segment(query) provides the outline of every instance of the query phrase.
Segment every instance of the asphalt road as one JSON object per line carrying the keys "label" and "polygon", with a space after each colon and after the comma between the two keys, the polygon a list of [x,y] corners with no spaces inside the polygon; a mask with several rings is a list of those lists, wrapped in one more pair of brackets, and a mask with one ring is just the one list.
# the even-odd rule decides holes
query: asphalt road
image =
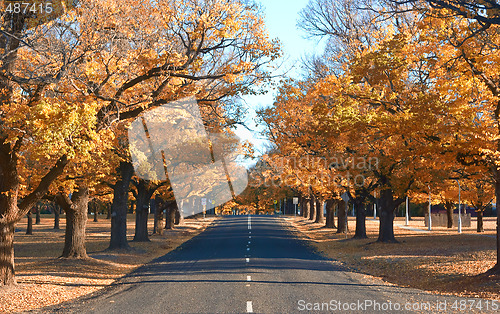
{"label": "asphalt road", "polygon": [[[114,313],[328,313],[342,312],[347,313],[402,313],[453,312],[470,313],[472,301],[476,312],[488,312],[486,306],[493,312],[496,306],[483,300],[468,300],[427,294],[419,290],[395,287],[347,270],[335,261],[327,260],[311,250],[308,246],[293,235],[285,219],[266,216],[230,216],[216,221],[205,231],[176,250],[139,269],[96,296],[44,310],[47,312]],[[480,302],[481,308],[476,307]]]}

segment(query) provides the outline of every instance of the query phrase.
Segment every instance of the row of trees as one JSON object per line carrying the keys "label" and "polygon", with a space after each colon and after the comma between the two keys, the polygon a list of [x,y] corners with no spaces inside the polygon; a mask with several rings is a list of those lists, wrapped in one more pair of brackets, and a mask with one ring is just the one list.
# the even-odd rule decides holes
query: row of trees
{"label": "row of trees", "polygon": [[[487,204],[496,199],[496,208],[500,208],[500,86],[499,67],[500,27],[497,22],[499,11],[489,0],[468,7],[449,1],[427,1],[311,0],[302,13],[298,24],[308,35],[326,38],[327,46],[323,55],[314,57],[305,62],[306,76],[299,80],[286,79],[282,82],[274,106],[261,112],[275,150],[264,157],[273,170],[269,174],[275,182],[291,187],[307,198],[305,209],[313,216],[314,198],[340,201],[341,194],[348,195],[356,210],[357,224],[356,236],[364,236],[362,230],[368,204],[377,201],[380,217],[379,242],[396,242],[393,229],[394,212],[407,196],[422,201],[432,192],[434,201],[447,203],[451,209],[458,200],[458,181],[465,192],[462,199],[477,209],[480,219]],[[500,256],[498,252],[496,265],[489,273],[498,273],[500,269]],[[497,231],[497,253],[500,247]],[[469,11],[478,9],[476,16]]]}
{"label": "row of trees", "polygon": [[[269,77],[267,65],[280,55],[278,43],[268,38],[259,7],[250,1],[196,0],[134,1],[82,0],[78,1],[54,1],[52,12],[18,12],[6,9],[8,2],[1,3],[0,62],[0,285],[14,285],[14,226],[37,202],[48,194],[53,195],[66,214],[67,224],[64,257],[85,258],[85,229],[89,198],[101,193],[105,187],[111,187],[113,196],[110,249],[127,248],[126,227],[127,201],[134,172],[128,147],[127,126],[142,113],[177,99],[193,95],[198,100],[205,127],[212,131],[230,132],[229,127],[236,124],[242,111],[234,99],[240,95],[258,92]],[[137,236],[141,240],[148,236],[144,224],[144,206],[156,190],[163,187],[168,194],[169,182],[145,181],[138,178],[132,182],[136,190]]]}

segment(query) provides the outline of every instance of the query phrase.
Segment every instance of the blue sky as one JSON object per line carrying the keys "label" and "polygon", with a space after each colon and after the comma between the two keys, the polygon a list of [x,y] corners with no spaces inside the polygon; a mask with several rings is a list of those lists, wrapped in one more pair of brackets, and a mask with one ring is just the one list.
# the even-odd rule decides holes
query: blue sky
{"label": "blue sky", "polygon": [[[263,5],[265,13],[265,20],[271,38],[278,38],[281,42],[285,61],[284,68],[292,70],[287,75],[294,76],[298,76],[301,70],[298,66],[302,57],[307,54],[322,53],[322,45],[315,39],[308,39],[304,38],[305,34],[297,28],[298,13],[308,4],[309,0],[256,0]],[[254,144],[256,150],[262,152],[266,141],[258,132],[262,129],[253,123],[255,116],[255,110],[264,107],[270,106],[273,101],[273,95],[271,90],[267,95],[254,97],[244,97],[249,111],[245,121],[248,126],[256,132],[250,132],[242,127],[238,128],[237,134],[243,140],[248,140]]]}

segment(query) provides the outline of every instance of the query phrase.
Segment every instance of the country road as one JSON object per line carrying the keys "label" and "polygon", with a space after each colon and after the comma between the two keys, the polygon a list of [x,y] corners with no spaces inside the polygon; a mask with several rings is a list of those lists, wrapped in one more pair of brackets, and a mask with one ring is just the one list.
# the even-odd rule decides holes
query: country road
{"label": "country road", "polygon": [[479,299],[468,300],[428,294],[418,290],[391,286],[382,282],[347,270],[338,263],[326,259],[311,250],[307,245],[292,234],[285,219],[268,216],[232,216],[217,220],[202,233],[174,251],[137,270],[114,285],[92,297],[46,309],[41,312],[118,313],[330,313],[338,312],[353,313],[391,312],[395,313],[458,312],[471,313],[470,303],[481,304],[482,309],[475,312],[494,312],[495,305]]}

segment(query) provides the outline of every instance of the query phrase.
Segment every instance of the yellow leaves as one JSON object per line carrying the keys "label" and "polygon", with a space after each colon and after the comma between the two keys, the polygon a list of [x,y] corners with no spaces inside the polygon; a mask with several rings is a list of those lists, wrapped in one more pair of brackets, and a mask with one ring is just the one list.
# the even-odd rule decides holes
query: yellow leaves
{"label": "yellow leaves", "polygon": [[146,69],[148,69],[152,63],[153,64],[158,63],[159,54],[154,50],[152,49],[147,49],[142,51],[140,55],[138,56],[137,61],[138,64]]}
{"label": "yellow leaves", "polygon": [[[455,145],[460,142],[456,136],[465,136],[477,127],[478,107],[471,106],[471,101],[482,103],[485,99],[481,95],[472,100],[471,95],[481,94],[482,89],[473,80],[463,79],[459,74],[452,74],[447,63],[454,55],[453,49],[437,51],[433,48],[444,46],[429,34],[437,31],[427,25],[421,25],[421,30],[427,36],[414,36],[414,32],[402,27],[396,30],[388,28],[374,34],[376,42],[361,53],[351,56],[336,74],[312,82],[284,83],[276,102],[267,119],[274,142],[280,156],[292,156],[296,153],[304,155],[327,156],[353,153],[365,156],[376,156],[380,162],[380,172],[376,174],[367,171],[362,174],[376,180],[383,174],[396,191],[404,191],[412,180],[424,182],[436,178],[437,174],[429,174],[429,169],[456,166],[456,160],[450,157],[450,150],[460,151]],[[436,156],[445,146],[447,152]],[[298,171],[290,170],[299,176],[304,175]],[[321,171],[313,170],[319,176]]]}
{"label": "yellow leaves", "polygon": [[[216,98],[222,95],[234,95],[253,92],[254,86],[248,83],[250,75],[260,83],[269,75],[264,70],[266,64],[280,55],[278,41],[269,40],[261,14],[256,6],[248,6],[245,1],[208,0],[204,1],[142,1],[126,0],[110,2],[105,0],[81,0],[77,8],[58,17],[57,22],[46,24],[44,28],[36,28],[21,37],[34,46],[25,45],[18,50],[12,75],[30,79],[50,80],[37,100],[28,104],[39,82],[13,83],[14,95],[2,110],[2,122],[12,144],[20,134],[24,135],[22,154],[24,171],[28,171],[34,176],[42,174],[61,154],[67,154],[73,162],[68,171],[87,171],[97,175],[100,166],[106,168],[111,162],[110,146],[114,144],[126,146],[126,138],[119,133],[115,138],[112,122],[122,113],[149,107],[154,99],[164,102],[196,93],[201,98]],[[106,106],[110,106],[104,113],[112,126],[101,131],[96,131],[97,113]],[[220,122],[213,114],[224,116],[224,110],[219,108],[206,114],[212,125]],[[114,97],[120,98],[116,103],[110,101]]]}
{"label": "yellow leaves", "polygon": [[96,115],[98,107],[95,103],[71,104],[51,100],[54,102],[43,101],[30,108],[28,115],[30,118],[27,122],[30,131],[31,140],[37,146],[33,147],[33,156],[37,156],[46,158],[54,154],[58,155],[62,153],[67,153],[71,159],[78,154],[85,155],[89,150],[94,148],[94,141],[98,140],[98,135],[94,132],[95,127]]}

